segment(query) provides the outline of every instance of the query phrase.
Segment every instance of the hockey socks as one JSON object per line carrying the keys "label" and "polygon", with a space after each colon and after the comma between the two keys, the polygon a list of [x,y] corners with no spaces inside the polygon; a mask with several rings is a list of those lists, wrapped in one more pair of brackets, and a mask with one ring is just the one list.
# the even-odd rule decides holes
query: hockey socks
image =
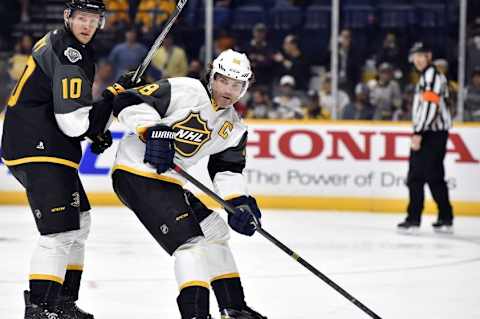
{"label": "hockey socks", "polygon": [[67,269],[64,282],[62,288],[61,294],[65,299],[70,301],[74,301],[78,300],[81,279],[83,271],[79,270],[73,270]]}
{"label": "hockey socks", "polygon": [[177,298],[177,302],[182,318],[182,319],[203,318],[208,318],[209,314],[209,289],[201,286],[189,286],[181,290],[179,295]]}
{"label": "hockey socks", "polygon": [[228,278],[215,280],[210,283],[214,291],[220,310],[229,308],[230,309],[236,309],[240,310],[246,308],[245,298],[243,288],[239,277],[235,278]]}
{"label": "hockey socks", "polygon": [[44,306],[47,309],[53,311],[58,301],[59,295],[62,288],[61,284],[55,281],[47,280],[29,280],[30,292],[30,300],[32,304]]}

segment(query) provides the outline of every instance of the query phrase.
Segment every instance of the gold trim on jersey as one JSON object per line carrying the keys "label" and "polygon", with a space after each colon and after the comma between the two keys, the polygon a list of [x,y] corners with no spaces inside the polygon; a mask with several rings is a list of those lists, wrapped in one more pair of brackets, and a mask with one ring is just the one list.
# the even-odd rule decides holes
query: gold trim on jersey
{"label": "gold trim on jersey", "polygon": [[32,157],[27,157],[14,160],[7,160],[3,158],[2,159],[6,166],[14,166],[29,163],[35,163],[42,162],[53,163],[63,165],[77,169],[79,168],[79,164],[72,161],[67,160],[59,158],[42,156],[36,156]]}
{"label": "gold trim on jersey", "polygon": [[63,278],[53,275],[41,274],[30,274],[29,276],[29,280],[45,280],[52,281],[56,282],[60,284],[63,284],[64,280]]}
{"label": "gold trim on jersey", "polygon": [[187,282],[186,282],[181,285],[180,284],[179,290],[181,290],[185,288],[195,286],[200,286],[209,289],[210,287],[209,283],[202,281],[189,281]]}
{"label": "gold trim on jersey", "polygon": [[37,41],[33,48],[33,52],[36,52],[43,47],[47,45],[48,35],[48,34]]}
{"label": "gold trim on jersey", "polygon": [[240,274],[238,273],[230,273],[226,274],[217,276],[212,279],[211,278],[211,282],[218,280],[224,279],[239,278],[240,278]]}
{"label": "gold trim on jersey", "polygon": [[17,103],[22,91],[24,86],[35,70],[36,68],[36,63],[32,56],[30,55],[27,61],[27,63],[23,73],[12,91],[10,96],[6,104],[10,107],[14,107]]}
{"label": "gold trim on jersey", "polygon": [[177,179],[171,177],[160,175],[156,173],[148,172],[143,171],[123,165],[115,165],[112,169],[112,175],[115,170],[122,170],[133,174],[136,175],[144,177],[163,181],[172,183],[177,184],[183,187],[184,183],[181,181]]}
{"label": "gold trim on jersey", "polygon": [[136,129],[137,133],[137,134],[141,141],[145,143],[146,141],[146,136],[147,130],[151,127],[139,127]]}
{"label": "gold trim on jersey", "polygon": [[211,105],[214,111],[217,111],[218,110],[218,106],[214,98],[212,96],[211,101]]}
{"label": "gold trim on jersey", "polygon": [[69,270],[79,271],[83,271],[83,265],[73,264],[69,264],[71,265],[67,265],[66,269]]}
{"label": "gold trim on jersey", "polygon": [[224,200],[227,200],[225,201],[229,200],[243,196],[247,196],[244,194],[231,194],[229,195],[224,197]]}

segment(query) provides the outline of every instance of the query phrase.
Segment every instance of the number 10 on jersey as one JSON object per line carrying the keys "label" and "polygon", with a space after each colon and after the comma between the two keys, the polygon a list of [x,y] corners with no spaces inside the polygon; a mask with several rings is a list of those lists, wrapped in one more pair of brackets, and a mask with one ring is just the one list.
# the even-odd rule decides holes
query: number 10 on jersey
{"label": "number 10 on jersey", "polygon": [[80,98],[82,89],[82,79],[80,78],[75,78],[67,79],[69,78],[66,78],[62,79],[62,93],[63,99],[75,99]]}

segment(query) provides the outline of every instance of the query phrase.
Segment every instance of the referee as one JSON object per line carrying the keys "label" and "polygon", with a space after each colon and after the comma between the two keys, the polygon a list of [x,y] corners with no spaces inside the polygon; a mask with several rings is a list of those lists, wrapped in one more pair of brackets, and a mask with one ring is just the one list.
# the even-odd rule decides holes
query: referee
{"label": "referee", "polygon": [[421,222],[421,216],[424,206],[424,184],[428,184],[433,198],[437,205],[439,212],[437,221],[432,225],[435,232],[452,232],[453,218],[452,207],[450,203],[448,189],[445,179],[444,162],[448,137],[448,131],[452,125],[451,117],[447,105],[447,100],[449,96],[447,79],[436,68],[432,63],[432,51],[422,43],[415,43],[410,52],[410,59],[421,74],[420,79],[417,84],[413,104],[412,116],[413,120],[413,132],[409,162],[409,169],[407,179],[407,184],[409,191],[409,203],[407,209],[407,217],[405,221],[397,225],[399,231],[410,232],[418,230]]}

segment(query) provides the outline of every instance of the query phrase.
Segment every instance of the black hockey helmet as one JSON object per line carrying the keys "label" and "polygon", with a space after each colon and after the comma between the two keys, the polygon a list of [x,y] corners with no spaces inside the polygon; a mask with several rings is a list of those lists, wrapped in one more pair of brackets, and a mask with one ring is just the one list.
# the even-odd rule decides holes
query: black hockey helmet
{"label": "black hockey helmet", "polygon": [[98,28],[101,29],[105,26],[105,13],[106,9],[105,5],[102,0],[66,0],[67,14],[67,18],[65,22],[67,29],[68,27],[68,19],[71,17],[75,10],[77,10],[89,12],[96,13],[100,15],[100,20]]}

